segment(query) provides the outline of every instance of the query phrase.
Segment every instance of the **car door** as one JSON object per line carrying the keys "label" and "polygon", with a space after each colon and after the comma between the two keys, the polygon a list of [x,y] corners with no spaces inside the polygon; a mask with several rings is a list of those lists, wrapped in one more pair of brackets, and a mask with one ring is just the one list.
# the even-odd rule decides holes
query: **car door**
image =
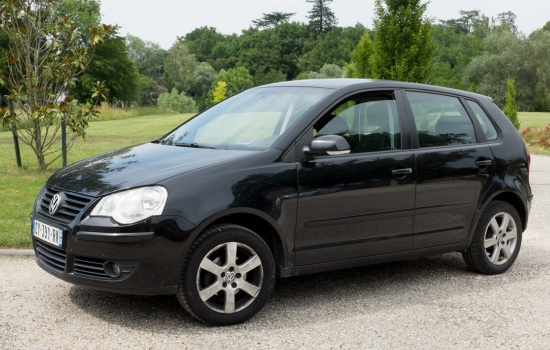
{"label": "car door", "polygon": [[487,191],[489,184],[488,180],[494,173],[494,162],[492,153],[485,141],[480,127],[471,119],[464,101],[460,97],[414,91],[404,91],[405,102],[411,121],[417,132],[412,135],[413,144],[416,149],[417,180],[413,234],[413,249],[418,249],[462,242],[467,238],[480,196]]}
{"label": "car door", "polygon": [[[414,151],[403,147],[403,129],[407,130],[400,117],[393,91],[356,95],[343,101],[316,122],[314,126],[304,138],[309,140],[324,135],[339,135],[344,137],[352,147],[349,155],[327,156],[318,156],[308,161],[301,162],[298,167],[298,179],[299,185],[297,223],[295,241],[296,265],[302,265],[362,257],[410,250],[415,196],[415,168]],[[297,158],[303,157],[300,147],[297,147]]]}

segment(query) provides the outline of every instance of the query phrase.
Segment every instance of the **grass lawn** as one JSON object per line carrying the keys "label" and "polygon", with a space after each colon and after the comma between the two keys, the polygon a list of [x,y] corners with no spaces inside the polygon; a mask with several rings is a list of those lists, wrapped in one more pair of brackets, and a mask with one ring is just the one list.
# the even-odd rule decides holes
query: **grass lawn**
{"label": "grass lawn", "polygon": [[[37,166],[37,161],[31,148],[20,143],[23,167],[19,169],[16,164],[12,135],[10,132],[0,132],[0,248],[31,248],[30,222],[29,218],[36,196],[48,178],[57,170],[61,168],[61,159],[52,164],[47,170],[40,170]],[[102,153],[120,148],[150,141],[162,136],[175,127],[192,116],[192,114],[165,113],[156,115],[138,117],[129,119],[92,122],[88,130],[89,137],[85,143],[81,138],[68,154],[68,164]]]}
{"label": "grass lawn", "polygon": [[531,127],[534,128],[539,128],[547,126],[550,124],[550,112],[517,112],[521,123],[521,128]]}

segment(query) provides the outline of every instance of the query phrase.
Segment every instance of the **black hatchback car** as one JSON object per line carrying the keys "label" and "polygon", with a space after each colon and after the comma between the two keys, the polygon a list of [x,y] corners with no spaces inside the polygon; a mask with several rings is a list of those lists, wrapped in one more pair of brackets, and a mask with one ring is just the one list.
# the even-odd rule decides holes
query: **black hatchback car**
{"label": "black hatchback car", "polygon": [[58,278],[77,285],[111,292],[147,295],[176,295],[183,307],[197,319],[216,326],[244,322],[258,312],[268,300],[277,278],[451,252],[461,252],[468,267],[484,274],[499,274],[509,269],[517,257],[528,218],[532,194],[528,179],[530,156],[516,130],[490,98],[458,90],[409,83],[347,79],[284,82],[255,88],[231,97],[192,118],[158,140],[92,157],[61,170],[50,178],[38,196],[32,215],[34,248],[39,266]]}

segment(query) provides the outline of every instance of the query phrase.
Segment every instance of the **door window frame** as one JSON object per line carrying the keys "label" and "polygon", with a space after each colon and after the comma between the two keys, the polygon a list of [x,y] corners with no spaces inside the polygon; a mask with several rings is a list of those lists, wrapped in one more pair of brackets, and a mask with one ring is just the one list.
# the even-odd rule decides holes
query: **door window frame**
{"label": "door window frame", "polygon": [[[403,100],[410,129],[412,148],[421,150],[428,149],[445,148],[471,146],[479,144],[485,144],[487,141],[484,133],[475,116],[462,96],[448,93],[445,93],[428,90],[416,89],[402,89],[401,96]],[[475,142],[466,144],[458,144],[442,146],[420,147],[417,128],[409,99],[406,95],[406,92],[416,92],[457,98],[466,112],[474,128],[475,138]]]}
{"label": "door window frame", "polygon": [[[493,143],[500,142],[501,140],[501,135],[502,133],[500,129],[491,116],[487,111],[483,104],[476,100],[471,98],[463,98],[465,102],[469,101],[475,103],[480,107],[487,117],[495,129],[497,133],[497,138],[493,140],[487,140],[485,133],[480,124],[479,126],[481,130],[481,135],[484,140],[485,143]],[[464,104],[467,108],[468,113],[472,116],[475,121],[479,124],[479,122],[476,117],[475,113],[468,103],[464,103]]]}
{"label": "door window frame", "polygon": [[406,115],[406,111],[405,106],[400,98],[400,89],[394,88],[374,88],[370,89],[363,89],[351,92],[338,98],[314,118],[289,147],[283,156],[284,157],[288,152],[292,152],[295,146],[299,145],[301,140],[306,137],[308,132],[312,131],[315,124],[328,113],[339,105],[355,96],[362,95],[371,95],[375,96],[378,94],[389,94],[393,95],[396,106],[401,135],[401,149],[379,151],[375,152],[352,153],[344,155],[322,156],[321,157],[315,156],[314,159],[319,160],[362,156],[393,152],[398,152],[409,151],[412,149],[411,136],[411,131],[408,119]]}

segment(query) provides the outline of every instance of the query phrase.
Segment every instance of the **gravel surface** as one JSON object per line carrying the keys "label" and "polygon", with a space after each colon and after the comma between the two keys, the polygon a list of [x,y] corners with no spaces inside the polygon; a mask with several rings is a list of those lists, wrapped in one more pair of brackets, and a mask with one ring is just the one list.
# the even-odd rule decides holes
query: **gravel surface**
{"label": "gravel surface", "polygon": [[186,314],[173,296],[150,297],[118,295],[81,288],[61,281],[42,271],[32,260],[0,260],[0,349],[66,349],[100,349],[269,348],[321,348],[434,349],[493,348],[550,349],[550,242],[548,238],[550,221],[550,157],[533,155],[531,177],[535,197],[528,230],[524,233],[523,246],[515,264],[505,275],[485,276],[467,270],[460,254],[454,253],[405,262],[397,262],[279,280],[269,303],[256,317],[242,325],[219,328],[205,326]]}

